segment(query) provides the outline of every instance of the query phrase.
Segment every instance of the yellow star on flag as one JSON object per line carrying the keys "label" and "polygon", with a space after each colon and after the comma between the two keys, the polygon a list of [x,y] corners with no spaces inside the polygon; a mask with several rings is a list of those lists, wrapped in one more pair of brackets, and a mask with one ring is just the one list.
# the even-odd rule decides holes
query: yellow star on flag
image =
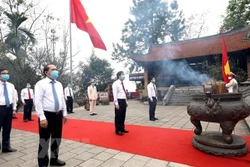
{"label": "yellow star on flag", "polygon": [[87,18],[89,19],[85,22],[87,23],[91,23],[92,22],[90,18]]}
{"label": "yellow star on flag", "polygon": [[226,74],[228,75],[230,72],[230,67],[228,61],[227,61],[224,67],[225,73]]}

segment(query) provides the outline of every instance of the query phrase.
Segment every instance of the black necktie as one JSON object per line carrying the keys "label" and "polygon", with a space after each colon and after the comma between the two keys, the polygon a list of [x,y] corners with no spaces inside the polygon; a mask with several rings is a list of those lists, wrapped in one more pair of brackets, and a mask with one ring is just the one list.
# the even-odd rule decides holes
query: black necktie
{"label": "black necktie", "polygon": [[71,93],[71,91],[69,87],[68,90],[69,88],[69,92],[70,98],[72,96]]}

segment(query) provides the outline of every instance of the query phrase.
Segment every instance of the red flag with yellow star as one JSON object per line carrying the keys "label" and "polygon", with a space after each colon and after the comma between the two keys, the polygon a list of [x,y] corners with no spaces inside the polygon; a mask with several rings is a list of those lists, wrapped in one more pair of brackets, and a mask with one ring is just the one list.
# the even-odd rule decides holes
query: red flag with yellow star
{"label": "red flag with yellow star", "polygon": [[101,49],[106,50],[106,47],[103,42],[100,36],[93,25],[91,21],[86,13],[86,12],[83,6],[80,1],[81,0],[71,0],[71,23],[75,23],[77,27],[83,31],[87,32],[89,35],[91,40],[94,47],[97,48]]}
{"label": "red flag with yellow star", "polygon": [[230,72],[230,68],[228,58],[226,46],[223,33],[222,31],[222,73],[224,81],[224,82],[228,83],[229,81],[228,76]]}

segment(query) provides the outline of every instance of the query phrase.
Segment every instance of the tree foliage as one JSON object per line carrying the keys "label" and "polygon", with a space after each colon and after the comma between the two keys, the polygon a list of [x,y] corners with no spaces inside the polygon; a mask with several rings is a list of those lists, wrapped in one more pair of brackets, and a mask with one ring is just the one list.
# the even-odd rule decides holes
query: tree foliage
{"label": "tree foliage", "polygon": [[177,41],[181,39],[184,33],[184,19],[182,11],[178,11],[178,5],[177,1],[173,1],[170,5],[167,1],[157,0],[133,0],[133,6],[130,11],[132,16],[126,23],[122,31],[121,44],[119,43],[113,44],[112,59],[120,61],[128,60],[129,65],[134,62],[129,61],[131,56],[142,55],[147,54],[149,50],[151,45],[156,44],[161,44],[167,41]]}
{"label": "tree foliage", "polygon": [[81,87],[81,91],[85,91],[87,87],[89,84],[90,79],[94,79],[97,87],[98,91],[103,91],[107,88],[107,84],[110,83],[112,74],[113,74],[113,70],[111,67],[110,63],[106,60],[98,58],[97,56],[93,54],[89,59],[88,58],[87,64],[82,64],[80,68],[82,72],[81,77],[81,83],[82,83]]}
{"label": "tree foliage", "polygon": [[4,12],[4,13],[8,18],[8,26],[9,32],[6,34],[5,43],[7,47],[8,51],[17,57],[22,56],[26,56],[25,49],[25,47],[29,41],[33,44],[35,44],[36,40],[34,36],[27,28],[21,27],[21,26],[27,19],[27,17],[23,15],[25,14],[16,12],[12,13]]}
{"label": "tree foliage", "polygon": [[[44,14],[45,10],[39,8],[37,0],[31,0],[27,1],[19,0],[1,0],[0,9],[1,7],[0,18],[1,23],[0,32],[0,66],[8,69],[10,73],[11,77],[10,81],[14,84],[19,91],[25,86],[28,81],[34,84],[43,77],[43,70],[44,66],[51,63],[57,66],[57,68],[60,74],[58,80],[62,82],[70,82],[70,77],[68,64],[68,34],[66,30],[64,30],[62,36],[61,34],[62,40],[57,35],[60,29],[58,25],[58,19],[56,19],[50,14]],[[58,42],[61,42],[61,49],[55,49]]]}
{"label": "tree foliage", "polygon": [[[214,56],[214,63],[208,67],[204,67],[207,69],[206,72],[212,79],[219,81],[219,80],[223,80],[222,72],[221,61],[221,57],[217,56]],[[236,80],[239,82],[243,82],[247,80],[247,73],[237,65],[237,61],[235,61],[229,58],[230,70],[231,71],[233,71],[236,75],[237,76]]]}
{"label": "tree foliage", "polygon": [[250,17],[250,0],[230,0],[227,9],[226,16],[223,23],[223,28],[226,30],[236,30],[244,27],[248,25],[249,25]]}

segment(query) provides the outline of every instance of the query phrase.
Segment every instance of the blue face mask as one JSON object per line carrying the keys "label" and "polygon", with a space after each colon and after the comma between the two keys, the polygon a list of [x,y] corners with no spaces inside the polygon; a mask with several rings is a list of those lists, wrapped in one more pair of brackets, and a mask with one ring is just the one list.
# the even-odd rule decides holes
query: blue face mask
{"label": "blue face mask", "polygon": [[28,85],[25,87],[30,88],[31,88],[31,85]]}
{"label": "blue face mask", "polygon": [[70,88],[73,86],[69,85],[67,86]]}
{"label": "blue face mask", "polygon": [[50,73],[50,77],[53,79],[55,79],[59,76],[59,72],[55,70]]}
{"label": "blue face mask", "polygon": [[121,76],[122,80],[125,80],[125,75],[123,75]]}
{"label": "blue face mask", "polygon": [[4,75],[0,75],[2,76],[2,80],[6,81],[9,80],[9,74],[2,74]]}

